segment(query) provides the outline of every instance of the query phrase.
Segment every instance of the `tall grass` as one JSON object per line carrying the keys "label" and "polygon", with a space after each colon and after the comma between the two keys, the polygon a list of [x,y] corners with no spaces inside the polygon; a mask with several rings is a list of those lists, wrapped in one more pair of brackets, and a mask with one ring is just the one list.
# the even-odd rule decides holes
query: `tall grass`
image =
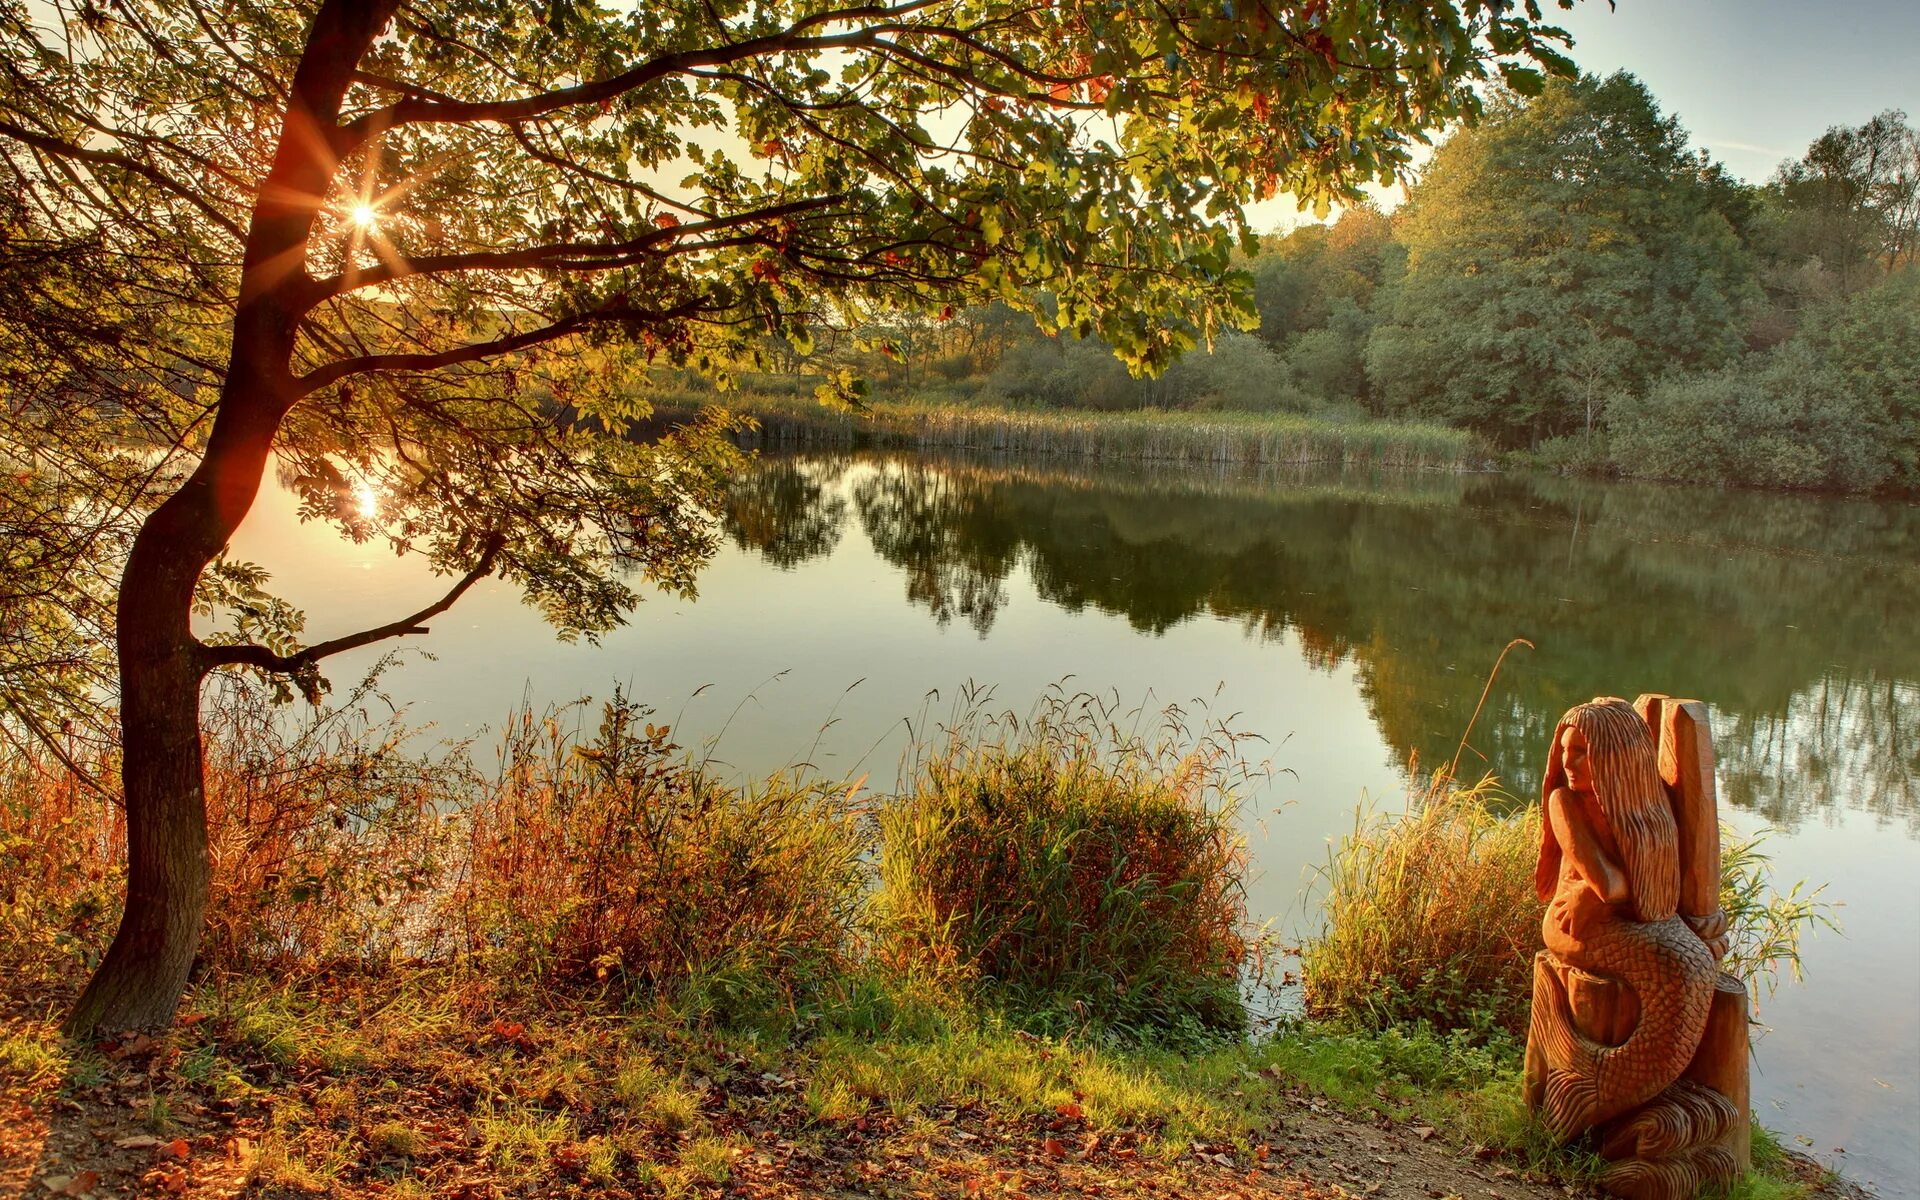
{"label": "tall grass", "polygon": [[881,848],[876,933],[884,962],[897,969],[931,973],[988,996],[1045,1027],[1089,1022],[1131,1030],[1240,1029],[1245,1020],[1238,982],[1251,947],[1243,887],[1247,851],[1235,823],[1234,782],[1245,773],[1232,736],[1216,727],[1190,740],[1178,709],[1145,737],[1121,725],[1114,708],[1092,697],[1054,694],[1026,719],[970,711],[921,755],[903,792],[880,810]]}
{"label": "tall grass", "polygon": [[1344,1018],[1372,1028],[1426,1022],[1441,1028],[1523,1031],[1530,992],[1530,961],[1538,941],[1541,907],[1533,892],[1532,872],[1541,841],[1538,806],[1505,817],[1516,805],[1490,776],[1462,789],[1444,769],[1434,774],[1398,819],[1362,814],[1321,870],[1323,928],[1302,945],[1301,970],[1306,1007],[1315,1016]]}
{"label": "tall grass", "polygon": [[[597,735],[579,735],[576,706],[537,714],[523,705],[505,723],[494,771],[480,770],[466,744],[435,754],[408,750],[409,731],[397,720],[368,721],[358,703],[296,730],[248,688],[217,689],[207,720],[206,791],[213,887],[201,957],[215,971],[374,970],[399,958],[460,962],[494,969],[504,978],[621,987],[727,1017],[792,1008],[847,965],[856,943],[870,845],[847,789],[780,777],[745,787],[721,786],[622,695],[605,706]],[[97,962],[116,924],[124,870],[124,825],[117,797],[91,792],[51,756],[0,759],[0,967],[70,978]],[[95,780],[118,780],[110,751],[81,764]]]}
{"label": "tall grass", "polygon": [[466,954],[502,954],[544,976],[565,981],[614,980],[643,993],[669,994],[724,1019],[798,1005],[850,964],[866,882],[862,860],[869,848],[853,789],[780,775],[745,787],[725,787],[671,742],[668,728],[646,721],[648,712],[618,692],[605,707],[596,737],[578,738],[557,714],[539,718],[523,707],[502,738],[500,774],[471,791],[464,807],[462,860],[447,906]]}
{"label": "tall grass", "polygon": [[[1539,804],[1515,801],[1489,776],[1470,787],[1458,787],[1445,768],[1409,799],[1406,813],[1397,817],[1361,814],[1321,871],[1324,892],[1321,929],[1303,943],[1301,954],[1303,993],[1309,1014],[1373,1028],[1426,1024],[1490,1037],[1524,1032],[1531,992],[1531,960],[1540,945],[1541,905],[1534,893],[1533,874],[1541,839]],[[1783,969],[1798,975],[1800,938],[1814,926],[1834,927],[1828,906],[1798,883],[1783,893],[1774,887],[1762,835],[1741,836],[1723,827],[1721,902],[1729,917],[1732,948],[1721,966],[1757,991],[1769,991]]]}
{"label": "tall grass", "polygon": [[765,448],[846,447],[987,452],[1028,456],[1246,466],[1320,464],[1449,470],[1482,469],[1492,463],[1493,453],[1471,433],[1431,423],[1328,419],[1288,413],[1252,414],[1147,410],[1100,412],[1013,409],[971,405],[922,405],[878,402],[862,413],[835,412],[807,399],[747,395],[729,399],[729,406],[754,417],[759,429],[742,436],[745,444]]}

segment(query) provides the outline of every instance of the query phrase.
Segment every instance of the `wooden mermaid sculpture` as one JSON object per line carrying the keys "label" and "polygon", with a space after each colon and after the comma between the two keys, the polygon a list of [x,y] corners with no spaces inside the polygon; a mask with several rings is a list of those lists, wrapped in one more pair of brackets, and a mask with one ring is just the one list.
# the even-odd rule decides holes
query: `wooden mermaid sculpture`
{"label": "wooden mermaid sculpture", "polygon": [[[1746,1152],[1745,989],[1718,970],[1726,946],[1725,919],[1718,906],[1718,827],[1713,811],[1711,755],[1703,705],[1649,696],[1636,705],[1608,697],[1572,708],[1556,728],[1543,785],[1543,841],[1534,882],[1547,907],[1541,928],[1546,949],[1537,956],[1527,1066],[1527,1099],[1551,1133],[1562,1142],[1595,1130],[1602,1156],[1615,1161],[1602,1181],[1610,1191],[1639,1200],[1680,1200],[1737,1175]],[[1737,1066],[1728,1067],[1726,1042],[1738,1037]],[[1709,1042],[1705,1067],[1696,1062]]]}

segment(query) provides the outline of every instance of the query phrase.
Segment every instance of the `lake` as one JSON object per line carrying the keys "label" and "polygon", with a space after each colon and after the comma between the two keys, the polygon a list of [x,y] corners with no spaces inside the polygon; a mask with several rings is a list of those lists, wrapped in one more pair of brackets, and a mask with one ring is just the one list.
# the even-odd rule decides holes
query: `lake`
{"label": "lake", "polygon": [[[821,771],[891,783],[912,722],[939,721],[969,682],[990,689],[995,707],[1025,710],[1052,685],[1151,709],[1204,697],[1206,711],[1262,738],[1276,771],[1246,805],[1256,865],[1251,907],[1287,935],[1313,926],[1312,873],[1362,805],[1398,810],[1413,761],[1423,770],[1453,758],[1493,661],[1512,637],[1533,641],[1510,655],[1462,752],[1461,775],[1492,769],[1520,796],[1537,789],[1548,737],[1561,711],[1593,695],[1656,691],[1705,699],[1712,707],[1724,820],[1745,832],[1767,825],[1778,880],[1823,882],[1845,934],[1815,933],[1804,947],[1805,980],[1762,996],[1753,1101],[1763,1123],[1889,1197],[1920,1197],[1920,587],[1920,506],[1586,482],[1527,476],[1281,471],[1246,473],[821,454],[765,461],[736,481],[720,551],[690,602],[655,595],[599,646],[561,644],[505,584],[478,586],[385,676],[383,690],[446,738],[480,736],[524,696],[541,706],[625,688],[675,724],[679,740],[746,774],[806,761]],[[276,591],[309,612],[312,641],[392,619],[445,591],[419,564],[297,522],[289,494],[269,489],[232,548],[274,572]],[[375,660],[369,650],[333,663],[339,691]]]}

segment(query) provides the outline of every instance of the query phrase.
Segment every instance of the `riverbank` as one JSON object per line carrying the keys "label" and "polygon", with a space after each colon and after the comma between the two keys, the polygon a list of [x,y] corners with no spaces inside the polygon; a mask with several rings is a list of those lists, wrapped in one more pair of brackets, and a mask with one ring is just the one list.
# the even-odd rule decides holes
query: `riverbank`
{"label": "riverbank", "polygon": [[[1544,1199],[1586,1187],[1591,1161],[1547,1146],[1520,1106],[1518,1041],[1500,1016],[1469,1029],[1369,1024],[1367,1012],[1251,1029],[1238,984],[1269,976],[1270,949],[1248,922],[1235,799],[1250,776],[1226,727],[1189,728],[1174,709],[1159,727],[1119,734],[1115,712],[1091,696],[1061,696],[1020,720],[975,710],[923,745],[891,796],[786,776],[739,788],[717,782],[621,695],[602,708],[596,735],[566,711],[513,714],[492,772],[459,750],[433,758],[407,754],[393,728],[349,723],[289,737],[249,693],[217,693],[206,719],[215,894],[199,972],[171,1029],[72,1044],[56,1031],[112,926],[118,897],[117,809],[50,759],[0,762],[0,1195],[538,1196],[1101,1195]],[[1758,1171],[1736,1193],[1751,1200],[1793,1200],[1842,1186],[1756,1130]],[[1478,921],[1484,903],[1451,907],[1453,921]],[[86,763],[93,778],[114,779],[111,756]]]}
{"label": "riverbank", "polygon": [[[1368,419],[1342,420],[1288,413],[1189,412],[1147,409],[1107,412],[1073,411],[879,400],[859,412],[832,410],[809,397],[748,392],[714,399],[755,420],[757,428],[739,435],[742,444],[758,449],[902,449],[1198,465],[1273,466],[1320,464],[1456,471],[1492,469],[1496,453],[1471,433],[1431,423],[1407,423]],[[691,414],[704,399],[690,395],[663,402],[658,417],[669,422]]]}
{"label": "riverbank", "polygon": [[[0,987],[0,1195],[11,1196],[706,1196],[1089,1196],[1222,1197],[1547,1200],[1586,1188],[1580,1159],[1541,1152],[1520,1116],[1513,1060],[1427,1033],[1343,1034],[1308,1025],[1265,1039],[1177,1051],[1107,1047],[1094,1037],[1041,1038],[866,986],[792,1024],[786,1036],[712,1025],[689,1011],[584,998],[481,974],[409,966],[365,975],[215,976],[201,980],[171,1034],[78,1047],[59,1041],[52,1019],[67,995]],[[1755,1144],[1761,1170],[1735,1194],[1762,1200],[1852,1194],[1845,1184],[1761,1136]]]}

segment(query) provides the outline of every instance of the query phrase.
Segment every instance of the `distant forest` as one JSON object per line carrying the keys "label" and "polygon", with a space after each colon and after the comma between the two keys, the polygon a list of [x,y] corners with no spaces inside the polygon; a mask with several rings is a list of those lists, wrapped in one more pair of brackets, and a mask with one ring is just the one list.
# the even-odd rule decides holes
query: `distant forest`
{"label": "distant forest", "polygon": [[1483,121],[1446,139],[1392,215],[1364,206],[1266,239],[1237,265],[1252,277],[1259,328],[1225,332],[1156,379],[1134,379],[1099,340],[1043,337],[1021,313],[996,305],[876,326],[802,360],[784,346],[769,348],[776,372],[746,382],[751,389],[801,391],[823,362],[854,367],[894,399],[1078,409],[1222,409],[1434,419],[1474,431],[1518,458],[1544,467],[1680,480],[1852,491],[1920,491],[1920,132],[1900,110],[1830,130],[1759,187],[1735,179],[1689,140],[1636,77],[1626,73],[1551,83],[1539,97],[1495,96]]}

